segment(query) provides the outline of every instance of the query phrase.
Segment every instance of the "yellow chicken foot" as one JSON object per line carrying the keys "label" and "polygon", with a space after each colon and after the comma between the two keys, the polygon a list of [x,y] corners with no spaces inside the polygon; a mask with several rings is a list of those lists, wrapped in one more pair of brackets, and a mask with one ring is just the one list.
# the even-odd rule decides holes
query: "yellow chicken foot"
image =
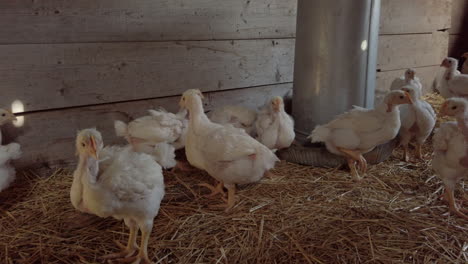
{"label": "yellow chicken foot", "polygon": [[[367,162],[360,152],[353,150],[351,150],[340,148],[337,149],[342,152],[349,158],[353,159],[353,160],[358,162],[360,172],[364,174],[367,170]],[[351,172],[353,176],[356,180],[361,180],[361,176],[360,178],[356,171],[354,175],[352,171]],[[348,165],[350,165],[349,159],[348,161]],[[355,166],[354,162],[352,166],[355,167]],[[357,178],[356,176],[357,174]]]}
{"label": "yellow chicken foot", "polygon": [[349,158],[347,159],[348,163],[348,167],[349,166],[352,177],[357,181],[359,181],[363,179],[360,177],[358,172],[356,168],[356,161],[353,159]]}
{"label": "yellow chicken foot", "polygon": [[124,259],[118,261],[135,264],[153,264],[153,262],[149,259],[147,249],[149,237],[151,233],[152,225],[152,223],[146,227],[141,228],[142,233],[140,249],[138,255]]}
{"label": "yellow chicken foot", "polygon": [[455,202],[454,191],[446,187],[445,192],[447,200],[448,198],[449,207],[450,211],[455,214],[467,220],[468,220],[468,216],[463,213],[464,210],[459,209],[458,205]]}
{"label": "yellow chicken foot", "polygon": [[205,187],[211,190],[211,193],[204,196],[205,197],[212,197],[217,194],[220,193],[221,193],[223,197],[226,196],[226,195],[223,188],[224,184],[221,182],[220,182],[215,186],[211,185],[207,183],[196,184],[199,186]]}
{"label": "yellow chicken foot", "polygon": [[106,255],[101,257],[101,259],[109,259],[126,258],[132,256],[138,248],[136,241],[137,233],[139,228],[135,225],[130,228],[130,233],[128,242],[127,246],[122,245],[119,241],[115,241],[116,244],[122,251],[118,253],[114,253]]}
{"label": "yellow chicken foot", "polygon": [[421,144],[416,144],[416,158],[421,159],[419,160],[424,160],[422,153],[422,148]]}
{"label": "yellow chicken foot", "polygon": [[210,207],[215,208],[225,208],[225,212],[227,212],[234,207],[235,203],[235,195],[236,189],[235,185],[231,185],[233,186],[226,186],[226,187],[228,190],[228,198],[226,202],[226,199],[222,199],[227,203],[215,205],[211,205]]}
{"label": "yellow chicken foot", "polygon": [[408,145],[404,145],[403,148],[403,161],[408,162],[409,160]]}

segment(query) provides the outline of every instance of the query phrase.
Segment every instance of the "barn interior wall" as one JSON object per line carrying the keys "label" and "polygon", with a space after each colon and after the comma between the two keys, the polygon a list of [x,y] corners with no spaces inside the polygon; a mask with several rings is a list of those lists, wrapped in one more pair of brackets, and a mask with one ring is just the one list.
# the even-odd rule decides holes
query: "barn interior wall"
{"label": "barn interior wall", "polygon": [[[113,119],[127,121],[145,114],[146,109],[161,106],[171,111],[177,111],[178,95],[188,88],[199,88],[208,95],[204,106],[208,109],[229,103],[241,103],[251,107],[261,106],[271,95],[285,95],[292,89],[296,14],[296,0],[252,0],[248,1],[218,0],[143,0],[133,1],[121,0],[107,1],[85,0],[0,1],[0,85],[2,93],[0,104],[8,108],[15,100],[24,104],[23,126],[6,125],[3,129],[7,143],[13,141],[21,143],[25,154],[17,166],[47,166],[65,165],[75,161],[73,143],[76,130],[87,127],[96,127],[103,132],[105,143],[123,143],[113,133]],[[393,79],[409,67],[415,68],[427,91],[442,59],[447,56],[452,0],[382,0],[376,97],[382,97]]]}

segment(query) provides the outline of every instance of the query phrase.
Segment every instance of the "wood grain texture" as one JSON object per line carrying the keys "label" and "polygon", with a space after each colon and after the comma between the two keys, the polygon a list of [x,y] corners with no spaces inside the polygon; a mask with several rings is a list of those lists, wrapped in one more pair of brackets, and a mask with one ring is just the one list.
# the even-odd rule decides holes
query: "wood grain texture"
{"label": "wood grain texture", "polygon": [[[376,89],[375,94],[376,102],[381,102],[386,93],[390,90],[391,82],[396,78],[403,76],[405,69],[397,70],[381,72],[377,72],[376,85]],[[438,72],[444,70],[439,66],[431,66],[427,67],[415,68],[416,76],[419,77],[423,86],[423,94],[431,91],[432,87],[432,83]]]}
{"label": "wood grain texture", "polygon": [[15,100],[21,100],[25,106],[25,111],[29,111],[96,104],[177,95],[189,88],[197,88],[203,91],[215,91],[288,82],[292,81],[294,46],[294,39],[274,40],[208,41],[172,42],[99,43],[61,44],[6,45],[0,47],[0,76],[2,91],[0,105],[9,105]]}
{"label": "wood grain texture", "polygon": [[[381,5],[380,34],[398,34],[421,33],[431,33],[441,29],[445,29],[450,28],[451,17],[450,12],[452,4],[452,0],[382,0]],[[453,0],[457,2],[461,0]]]}
{"label": "wood grain texture", "polygon": [[[125,143],[122,139],[116,137],[113,126],[113,120],[128,121],[140,116],[147,114],[146,110],[157,108],[161,106],[170,111],[177,112],[179,96],[132,102],[109,104],[97,106],[83,107],[26,114],[24,126],[17,128],[10,124],[3,127],[5,143],[14,141],[21,144],[24,154],[15,164],[20,167],[37,167],[41,166],[50,167],[65,165],[75,162],[74,149],[74,143],[76,132],[80,129],[91,127],[96,127],[102,132],[105,144]],[[241,104],[254,109],[261,106],[270,98],[275,95],[284,96],[292,89],[292,83],[283,84],[210,93],[206,95],[204,103],[205,111],[228,104]]]}
{"label": "wood grain texture", "polygon": [[439,65],[442,59],[448,55],[448,32],[437,32],[430,34],[398,35],[384,35],[379,37],[379,46],[377,68],[382,71],[386,71],[404,69],[411,67],[418,67]]}
{"label": "wood grain texture", "polygon": [[463,26],[468,26],[466,25],[462,25],[467,22],[467,21],[464,16],[468,16],[467,11],[468,13],[468,0],[452,0],[451,19],[451,25],[449,30],[450,34],[458,34],[462,33]]}
{"label": "wood grain texture", "polygon": [[296,0],[159,0],[65,0],[43,0],[37,1],[23,0],[0,1],[0,43],[55,43],[129,41],[191,40],[234,39],[265,38],[293,37],[295,33],[296,13]]}

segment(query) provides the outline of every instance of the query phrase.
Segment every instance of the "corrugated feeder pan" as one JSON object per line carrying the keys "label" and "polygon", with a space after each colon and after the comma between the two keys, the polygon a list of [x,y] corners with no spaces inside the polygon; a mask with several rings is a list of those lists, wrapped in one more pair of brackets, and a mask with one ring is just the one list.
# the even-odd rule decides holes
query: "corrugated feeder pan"
{"label": "corrugated feeder pan", "polygon": [[[346,160],[341,156],[333,154],[328,151],[323,143],[313,143],[307,142],[302,145],[298,144],[294,144],[289,148],[278,151],[277,154],[280,159],[299,164],[317,167],[325,167],[332,168],[347,164]],[[363,155],[369,164],[376,164],[384,161],[390,157],[393,151],[398,145],[398,136],[392,140],[384,144],[378,146],[373,150]]]}

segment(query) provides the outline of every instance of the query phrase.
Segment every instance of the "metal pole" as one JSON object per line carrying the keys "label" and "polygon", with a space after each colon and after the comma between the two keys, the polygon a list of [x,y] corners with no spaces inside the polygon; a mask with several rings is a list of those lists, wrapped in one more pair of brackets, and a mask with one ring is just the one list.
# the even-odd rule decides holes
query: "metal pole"
{"label": "metal pole", "polygon": [[296,38],[292,112],[296,122],[296,132],[300,141],[304,139],[316,125],[328,122],[335,116],[348,110],[354,105],[366,107],[373,107],[374,99],[380,8],[380,0],[298,0],[298,6]]}

